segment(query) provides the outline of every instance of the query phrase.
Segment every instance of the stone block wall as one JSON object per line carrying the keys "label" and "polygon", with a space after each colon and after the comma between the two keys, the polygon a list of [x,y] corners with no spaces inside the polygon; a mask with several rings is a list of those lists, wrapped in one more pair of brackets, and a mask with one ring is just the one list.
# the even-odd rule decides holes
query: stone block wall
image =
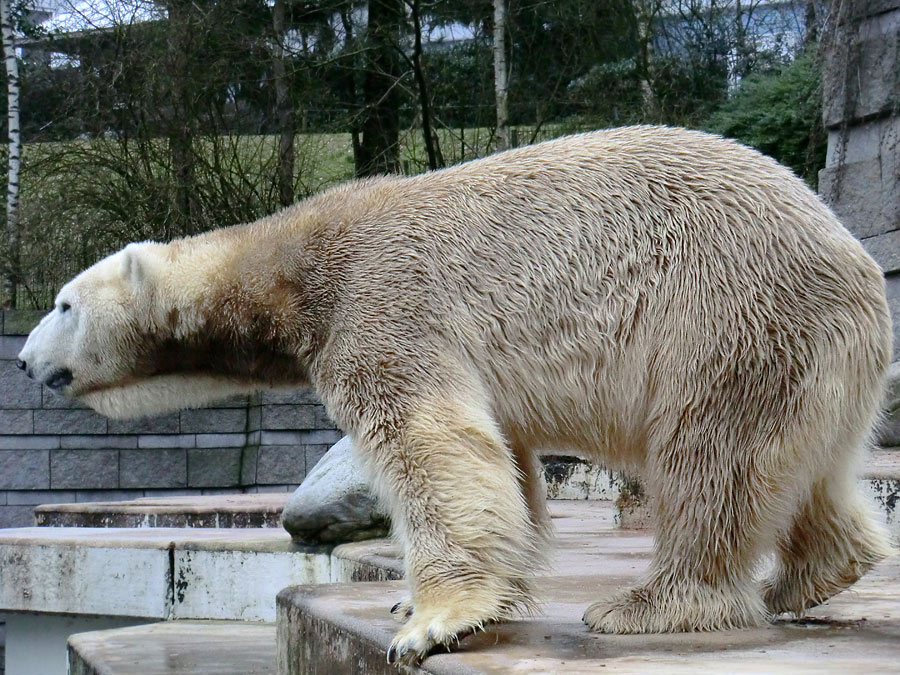
{"label": "stone block wall", "polygon": [[32,511],[35,504],[130,499],[146,496],[190,495],[293,490],[329,447],[342,436],[311,391],[267,392],[248,397],[238,397],[213,407],[135,420],[111,420],[53,394],[45,387],[28,381],[14,363],[26,336],[42,312],[0,312],[0,528],[32,525]]}
{"label": "stone block wall", "polygon": [[895,358],[900,355],[900,0],[849,0],[838,5],[834,31],[826,40],[823,86],[824,122],[828,132],[828,151],[825,169],[820,174],[820,193],[885,271],[889,301],[894,319],[895,341]]}

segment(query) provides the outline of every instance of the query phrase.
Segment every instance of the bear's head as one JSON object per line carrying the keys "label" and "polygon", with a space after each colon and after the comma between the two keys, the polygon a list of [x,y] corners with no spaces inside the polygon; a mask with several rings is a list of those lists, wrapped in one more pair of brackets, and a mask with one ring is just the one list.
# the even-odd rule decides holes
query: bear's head
{"label": "bear's head", "polygon": [[200,315],[210,311],[208,262],[195,254],[183,261],[176,244],[133,243],[84,271],[59,290],[53,310],[34,328],[18,357],[18,364],[29,376],[59,394],[79,400],[103,414],[118,418],[155,414],[203,405],[232,395],[260,389],[266,383],[255,380],[248,371],[228,367],[230,355],[240,350],[240,345],[222,345],[221,335],[216,335],[215,322]]}

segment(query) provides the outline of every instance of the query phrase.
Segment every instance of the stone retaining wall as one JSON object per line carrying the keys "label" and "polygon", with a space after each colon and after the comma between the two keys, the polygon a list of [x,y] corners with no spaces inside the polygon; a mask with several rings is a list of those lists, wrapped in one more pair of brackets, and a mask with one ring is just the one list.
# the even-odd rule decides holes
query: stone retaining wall
{"label": "stone retaining wall", "polygon": [[311,391],[273,392],[235,398],[214,407],[131,421],[110,420],[51,393],[46,387],[28,381],[14,364],[26,336],[43,312],[0,312],[0,528],[32,525],[34,505],[42,503],[131,499],[146,496],[234,493],[290,490],[296,487],[327,449],[342,436]]}
{"label": "stone retaining wall", "polygon": [[895,330],[895,358],[900,355],[900,0],[850,0],[839,4],[833,33],[826,39],[823,85],[824,123],[828,131],[828,149],[826,167],[820,174],[820,192],[844,223],[885,271]]}

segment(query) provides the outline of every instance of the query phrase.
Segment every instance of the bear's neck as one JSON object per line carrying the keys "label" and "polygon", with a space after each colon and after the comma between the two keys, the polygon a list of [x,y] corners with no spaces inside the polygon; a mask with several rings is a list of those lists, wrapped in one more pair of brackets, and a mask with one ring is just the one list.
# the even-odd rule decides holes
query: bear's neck
{"label": "bear's neck", "polygon": [[[153,374],[213,375],[240,382],[250,389],[278,386],[303,386],[309,383],[309,368],[330,320],[331,295],[321,261],[317,261],[302,240],[273,242],[266,232],[254,232],[251,225],[209,234],[229,255],[216,268],[209,268],[203,284],[197,284],[194,297],[166,317],[169,338],[155,346],[152,366]],[[210,252],[201,248],[179,252],[177,267],[184,270],[203,269]]]}

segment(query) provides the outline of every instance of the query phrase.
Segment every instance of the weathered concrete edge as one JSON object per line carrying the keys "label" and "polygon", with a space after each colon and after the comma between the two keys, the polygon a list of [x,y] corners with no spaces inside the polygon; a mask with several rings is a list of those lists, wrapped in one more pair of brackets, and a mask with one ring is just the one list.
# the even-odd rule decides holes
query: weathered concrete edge
{"label": "weathered concrete edge", "polygon": [[373,541],[339,545],[335,547],[331,554],[331,576],[330,581],[334,583],[351,582],[387,581],[398,580],[404,578],[404,570],[402,558],[399,554],[393,555],[388,555],[378,552],[373,553],[370,549]]}
{"label": "weathered concrete edge", "polygon": [[83,644],[79,638],[82,634],[76,633],[69,637],[67,644],[68,675],[116,675],[111,669],[107,668],[101,663],[97,668],[91,664],[100,661],[91,644]]}
{"label": "weathered concrete edge", "polygon": [[370,625],[365,620],[339,613],[337,606],[332,612],[326,607],[313,607],[315,598],[327,590],[328,586],[290,586],[279,593],[276,600],[277,625],[276,640],[276,661],[278,675],[331,675],[336,672],[356,672],[371,675],[395,675],[399,673],[427,673],[435,675],[479,675],[478,671],[452,663],[442,663],[432,666],[426,661],[425,667],[402,667],[398,670],[387,662],[382,636],[372,634]]}

